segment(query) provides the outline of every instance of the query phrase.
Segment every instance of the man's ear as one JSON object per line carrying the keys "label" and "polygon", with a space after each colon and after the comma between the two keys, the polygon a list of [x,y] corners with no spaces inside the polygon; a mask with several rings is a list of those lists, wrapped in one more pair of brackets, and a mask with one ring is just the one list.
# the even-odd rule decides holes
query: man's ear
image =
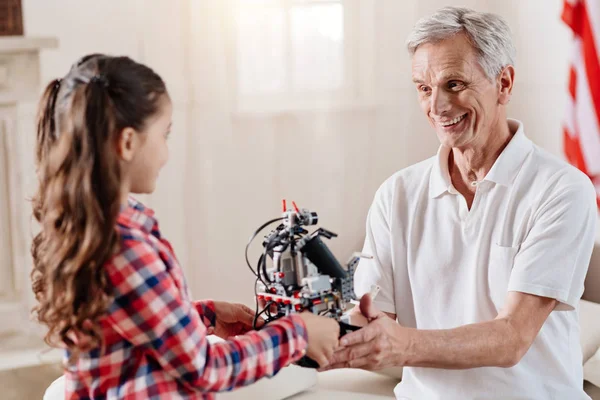
{"label": "man's ear", "polygon": [[129,162],[133,159],[139,147],[140,143],[140,138],[137,132],[132,127],[127,127],[122,130],[119,134],[117,138],[116,149],[118,154],[122,161]]}
{"label": "man's ear", "polygon": [[507,105],[511,98],[512,90],[514,82],[515,72],[513,65],[507,65],[501,72],[498,77],[499,97],[498,102],[503,105]]}

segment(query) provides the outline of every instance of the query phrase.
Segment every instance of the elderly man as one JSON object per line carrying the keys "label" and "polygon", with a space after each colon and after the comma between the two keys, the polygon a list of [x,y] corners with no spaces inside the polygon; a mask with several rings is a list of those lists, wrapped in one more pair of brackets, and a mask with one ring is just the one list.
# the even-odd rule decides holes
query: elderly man
{"label": "elderly man", "polygon": [[394,392],[399,399],[588,399],[582,388],[582,367],[577,310],[593,245],[597,215],[594,189],[587,176],[533,144],[526,136],[526,127],[517,120],[507,119],[506,107],[510,100],[515,76],[513,47],[508,26],[499,16],[450,6],[417,23],[407,42],[412,59],[412,76],[422,110],[442,143],[436,156],[399,171],[382,184],[369,211],[364,249],[374,259],[361,262],[356,274],[356,294],[366,294],[374,283],[382,288],[374,301],[364,295],[359,307],[369,324],[343,338],[329,368],[354,367],[374,370],[390,366],[404,366],[403,379]]}

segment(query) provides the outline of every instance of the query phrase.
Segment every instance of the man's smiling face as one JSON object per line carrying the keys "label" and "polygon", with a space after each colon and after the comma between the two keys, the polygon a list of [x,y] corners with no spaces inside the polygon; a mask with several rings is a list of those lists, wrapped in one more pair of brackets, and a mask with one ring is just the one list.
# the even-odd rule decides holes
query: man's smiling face
{"label": "man's smiling face", "polygon": [[486,143],[500,116],[500,85],[495,81],[490,81],[478,60],[478,55],[465,34],[457,34],[449,39],[434,43],[427,43],[419,46],[412,57],[412,69],[413,81],[418,91],[420,105],[442,144],[449,147],[480,146]]}

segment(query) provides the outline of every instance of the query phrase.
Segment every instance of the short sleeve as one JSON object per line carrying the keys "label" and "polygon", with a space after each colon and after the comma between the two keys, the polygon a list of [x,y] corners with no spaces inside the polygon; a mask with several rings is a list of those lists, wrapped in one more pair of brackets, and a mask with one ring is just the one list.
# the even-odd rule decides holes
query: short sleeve
{"label": "short sleeve", "polygon": [[597,210],[595,189],[588,179],[583,179],[557,190],[541,203],[536,213],[532,227],[516,254],[509,282],[508,290],[522,292],[557,299],[560,303],[555,310],[571,310],[575,308],[583,292],[583,287],[596,235]]}

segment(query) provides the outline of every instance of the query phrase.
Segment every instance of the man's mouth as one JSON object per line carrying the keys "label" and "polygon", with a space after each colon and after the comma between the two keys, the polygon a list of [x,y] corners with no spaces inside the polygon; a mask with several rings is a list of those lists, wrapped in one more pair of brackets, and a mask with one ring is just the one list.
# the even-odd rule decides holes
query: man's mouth
{"label": "man's mouth", "polygon": [[437,123],[443,127],[449,127],[457,124],[464,119],[467,115],[466,113],[462,115],[455,118],[451,120],[445,121],[444,122],[440,121]]}

